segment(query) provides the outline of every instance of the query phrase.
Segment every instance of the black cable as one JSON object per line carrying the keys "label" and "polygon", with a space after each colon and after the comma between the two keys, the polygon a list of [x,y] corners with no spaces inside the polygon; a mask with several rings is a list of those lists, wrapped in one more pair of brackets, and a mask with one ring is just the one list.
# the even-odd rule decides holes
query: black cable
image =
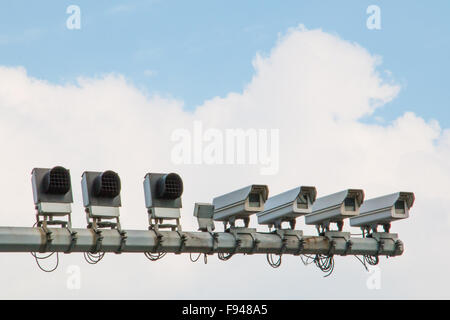
{"label": "black cable", "polygon": [[100,252],[97,253],[83,252],[83,256],[84,256],[86,262],[90,264],[96,264],[102,260],[105,254],[105,252],[100,253]]}
{"label": "black cable", "polygon": [[96,264],[102,260],[105,254],[104,252],[102,253],[95,253],[85,252],[83,253],[86,261],[90,264]]}
{"label": "black cable", "polygon": [[56,262],[55,266],[51,269],[46,269],[41,266],[39,260],[43,260],[47,259],[52,256],[55,252],[53,252],[48,255],[44,257],[39,257],[35,252],[31,252],[31,255],[34,257],[39,269],[45,272],[52,272],[56,270],[58,268],[59,264],[59,254],[60,253],[56,252]]}
{"label": "black cable", "polygon": [[325,255],[317,254],[314,260],[314,262],[319,269],[327,274],[323,277],[327,277],[331,275],[334,269],[334,259],[333,255],[327,256],[329,255]]}
{"label": "black cable", "polygon": [[166,252],[150,253],[152,252],[144,252],[145,257],[151,261],[156,261],[162,259],[166,254]]}
{"label": "black cable", "polygon": [[[34,257],[37,264],[40,270],[41,270],[48,273],[51,272],[55,271],[58,268],[59,264],[59,254],[58,252],[52,252],[45,256],[38,256],[37,252],[30,252],[30,254]],[[49,258],[53,255],[55,254],[56,253],[56,262],[55,266],[51,269],[46,269],[41,266],[39,260],[44,260]],[[33,224],[33,228],[37,225],[37,221]]]}
{"label": "black cable", "polygon": [[279,257],[277,261],[275,262],[273,258],[273,254],[271,253],[267,253],[266,258],[270,266],[274,268],[278,268],[281,264],[281,255],[279,254],[277,254]]}
{"label": "black cable", "polygon": [[48,254],[48,255],[44,257],[44,256],[39,257],[36,252],[30,252],[33,257],[37,259],[46,259],[52,256],[55,252],[52,252]]}
{"label": "black cable", "polygon": [[235,254],[231,253],[227,255],[226,255],[223,253],[218,253],[218,258],[223,261],[226,261],[230,259],[230,258]]}
{"label": "black cable", "polygon": [[[304,254],[302,255],[300,255],[300,257],[302,261],[302,263],[306,266],[313,263],[314,261],[314,257],[309,255]],[[303,258],[304,255],[306,257],[306,262]]]}
{"label": "black cable", "polygon": [[197,262],[199,259],[201,255],[201,253],[199,253],[196,259],[192,259],[192,253],[189,253],[190,258],[191,262]]}
{"label": "black cable", "polygon": [[364,257],[364,255],[362,260],[357,256],[355,255],[355,259],[356,258],[359,260],[366,270],[367,271],[369,271],[367,267],[366,262]]}
{"label": "black cable", "polygon": [[378,264],[379,263],[379,259],[378,255],[373,256],[369,255],[365,255],[363,256],[365,261],[366,262],[370,265],[374,266]]}

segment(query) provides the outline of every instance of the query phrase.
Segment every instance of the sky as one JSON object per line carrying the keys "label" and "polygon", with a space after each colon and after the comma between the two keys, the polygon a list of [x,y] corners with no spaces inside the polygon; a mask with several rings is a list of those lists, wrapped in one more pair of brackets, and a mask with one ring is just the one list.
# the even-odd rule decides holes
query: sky
{"label": "sky", "polygon": [[[402,93],[387,107],[375,111],[379,120],[389,121],[399,116],[405,108],[421,114],[426,119],[440,119],[441,124],[448,127],[450,123],[447,102],[450,97],[445,80],[450,70],[448,59],[450,49],[449,28],[447,17],[450,6],[449,1],[440,0],[429,3],[422,1],[283,1],[283,5],[273,1],[152,1],[67,1],[30,3],[22,1],[3,2],[0,6],[0,60],[4,66],[24,66],[30,75],[56,83],[74,83],[79,76],[101,76],[112,72],[122,74],[144,91],[182,100],[187,110],[193,110],[205,100],[218,96],[224,96],[229,92],[242,90],[253,74],[251,61],[256,52],[268,53],[277,41],[278,34],[301,23],[310,28],[318,28],[359,44],[383,59],[383,65],[403,88]],[[381,30],[368,30],[366,8],[374,3],[382,9]],[[67,7],[73,4],[79,5],[81,10],[81,30],[70,30],[66,28]]]}
{"label": "sky", "polygon": [[[315,185],[320,196],[348,188],[363,188],[368,198],[402,190],[415,192],[416,200],[410,219],[394,223],[391,231],[398,232],[406,247],[403,256],[381,260],[381,289],[372,291],[366,285],[368,274],[354,257],[337,257],[334,276],[326,278],[313,266],[304,267],[298,257],[285,257],[281,268],[272,270],[262,256],[238,256],[225,263],[211,257],[207,264],[192,264],[187,256],[168,256],[158,263],[148,262],[142,254],[108,255],[96,266],[86,264],[81,254],[61,255],[60,268],[50,275],[40,272],[29,254],[1,254],[3,298],[135,298],[139,299],[204,298],[306,299],[311,298],[448,298],[450,258],[445,254],[450,221],[447,205],[450,186],[450,113],[448,107],[449,41],[448,2],[364,1],[284,1],[282,5],[271,1],[141,1],[51,2],[29,3],[18,1],[0,4],[0,146],[2,153],[0,192],[4,201],[0,217],[2,226],[31,226],[34,222],[30,177],[31,168],[61,165],[71,169],[74,193],[73,222],[77,228],[85,225],[78,178],[84,170],[116,170],[122,178],[122,224],[125,229],[147,229],[147,221],[141,182],[146,172],[179,172],[185,184],[182,214],[183,231],[197,229],[192,214],[194,202],[210,202],[213,197],[252,183],[268,184],[270,196],[299,185]],[[263,163],[227,164],[181,163],[174,161],[175,131],[194,134],[196,123],[220,133],[230,129],[279,130],[276,171],[263,175]],[[381,9],[381,30],[367,29],[367,6],[375,4]],[[80,6],[80,29],[68,29],[66,8],[71,5]],[[66,287],[72,266],[80,268],[81,288],[74,291]],[[296,225],[310,235],[316,231],[301,220]]]}

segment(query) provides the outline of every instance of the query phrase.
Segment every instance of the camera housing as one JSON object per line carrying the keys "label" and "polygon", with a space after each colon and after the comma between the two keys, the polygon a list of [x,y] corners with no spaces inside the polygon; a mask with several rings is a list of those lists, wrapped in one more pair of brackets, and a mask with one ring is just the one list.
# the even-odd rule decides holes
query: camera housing
{"label": "camera housing", "polygon": [[34,168],[32,171],[32,186],[34,203],[38,214],[50,216],[63,216],[71,214],[71,204],[73,201],[71,182],[70,171],[61,166],[57,166],[52,168]]}
{"label": "camera housing", "polygon": [[82,176],[82,182],[81,180],[82,189],[83,203],[90,218],[110,219],[119,217],[120,213],[119,209],[121,206],[121,198],[120,194],[121,190],[121,181],[119,175],[113,171],[109,170],[102,172],[85,171]]}
{"label": "camera housing", "polygon": [[212,204],[206,203],[195,203],[194,210],[194,215],[197,219],[199,227],[199,231],[207,232],[211,232],[214,231],[215,227],[213,218],[214,212],[214,207]]}
{"label": "camera housing", "polygon": [[370,199],[365,201],[360,208],[360,215],[350,218],[350,225],[356,227],[360,227],[363,229],[368,229],[377,232],[377,226],[382,225],[387,233],[390,230],[390,222],[408,218],[410,209],[413,205],[415,200],[415,195],[411,192],[398,192],[392,194]]}
{"label": "camera housing", "polygon": [[319,198],[317,198],[312,208],[312,212],[305,216],[305,223],[309,225],[315,225],[319,228],[322,227],[325,231],[329,231],[329,223],[336,223],[338,226],[338,230],[342,232],[343,221],[344,219],[356,216],[359,214],[360,207],[364,200],[364,191],[361,189],[347,189],[342,191]]}
{"label": "camera housing", "polygon": [[258,219],[258,223],[276,227],[277,229],[281,229],[282,222],[289,222],[292,230],[295,228],[295,222],[297,217],[307,214],[312,213],[312,206],[316,199],[317,192],[315,187],[311,186],[300,186],[269,198],[264,205],[264,210],[257,213]]}
{"label": "camera housing", "polygon": [[227,222],[234,228],[236,219],[243,219],[246,227],[248,227],[249,220],[249,216],[258,212],[264,210],[264,204],[268,197],[269,190],[266,185],[254,184],[215,198],[213,199],[214,211],[213,219],[216,221],[223,221],[226,228]]}
{"label": "camera housing", "polygon": [[175,173],[147,173],[144,179],[144,184],[145,204],[149,214],[149,217],[155,219],[180,219],[180,209],[182,205],[181,197],[183,192],[183,182],[180,176]]}

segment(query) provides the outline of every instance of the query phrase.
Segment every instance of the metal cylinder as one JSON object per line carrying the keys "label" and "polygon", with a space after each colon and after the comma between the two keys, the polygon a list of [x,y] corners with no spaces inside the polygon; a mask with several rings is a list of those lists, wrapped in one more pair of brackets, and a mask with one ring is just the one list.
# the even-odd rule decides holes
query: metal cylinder
{"label": "metal cylinder", "polygon": [[[227,232],[210,233],[206,232],[190,232],[160,231],[160,239],[154,230],[126,230],[126,239],[116,230],[106,229],[97,234],[91,229],[73,229],[76,233],[76,239],[73,238],[68,230],[63,228],[50,228],[51,233],[47,234],[42,228],[20,227],[0,227],[0,252],[66,252],[70,247],[70,252],[92,252],[98,247],[100,252],[157,252],[180,253],[233,253],[260,254],[271,253],[296,254],[330,254],[331,242],[327,237],[319,236],[304,236],[302,243],[297,236],[285,236],[284,246],[282,239],[278,234],[257,232],[251,234],[235,234]],[[332,253],[336,255],[401,255],[403,249],[399,251],[394,241],[384,241],[381,251],[378,241],[372,238],[350,238],[351,246],[348,246],[348,241],[339,238],[333,240]],[[100,240],[100,247],[96,246]]]}

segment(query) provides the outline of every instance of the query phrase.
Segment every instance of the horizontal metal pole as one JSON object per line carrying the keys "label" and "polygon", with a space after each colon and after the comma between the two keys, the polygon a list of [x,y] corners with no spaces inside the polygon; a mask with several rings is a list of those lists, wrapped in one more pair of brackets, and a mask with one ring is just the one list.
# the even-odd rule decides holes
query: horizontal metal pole
{"label": "horizontal metal pole", "polygon": [[[215,237],[209,232],[190,232],[160,231],[160,242],[154,230],[125,230],[127,238],[122,247],[121,252],[130,252],[207,253],[242,253],[251,254],[279,253],[284,244],[279,234],[256,232],[252,234],[234,234],[227,232],[217,232]],[[93,229],[73,229],[76,233],[76,241],[71,245],[72,236],[67,229],[59,228],[51,228],[51,241],[47,243],[47,236],[43,228],[19,227],[0,227],[0,252],[65,252],[71,247],[71,252],[94,252],[97,247],[97,236]],[[350,238],[352,244],[349,248],[347,241],[342,238],[336,238],[334,242],[333,254],[338,255],[401,255],[403,250],[396,250],[395,241],[384,241],[381,251],[378,241],[372,238]],[[303,236],[303,247],[302,254],[328,254],[330,249],[330,240],[323,236]],[[102,240],[99,252],[118,252],[121,247],[121,235],[117,230],[101,229]],[[286,235],[283,254],[298,254],[301,243],[296,236]],[[237,239],[240,245],[236,247]],[[180,235],[184,235],[184,241]]]}

